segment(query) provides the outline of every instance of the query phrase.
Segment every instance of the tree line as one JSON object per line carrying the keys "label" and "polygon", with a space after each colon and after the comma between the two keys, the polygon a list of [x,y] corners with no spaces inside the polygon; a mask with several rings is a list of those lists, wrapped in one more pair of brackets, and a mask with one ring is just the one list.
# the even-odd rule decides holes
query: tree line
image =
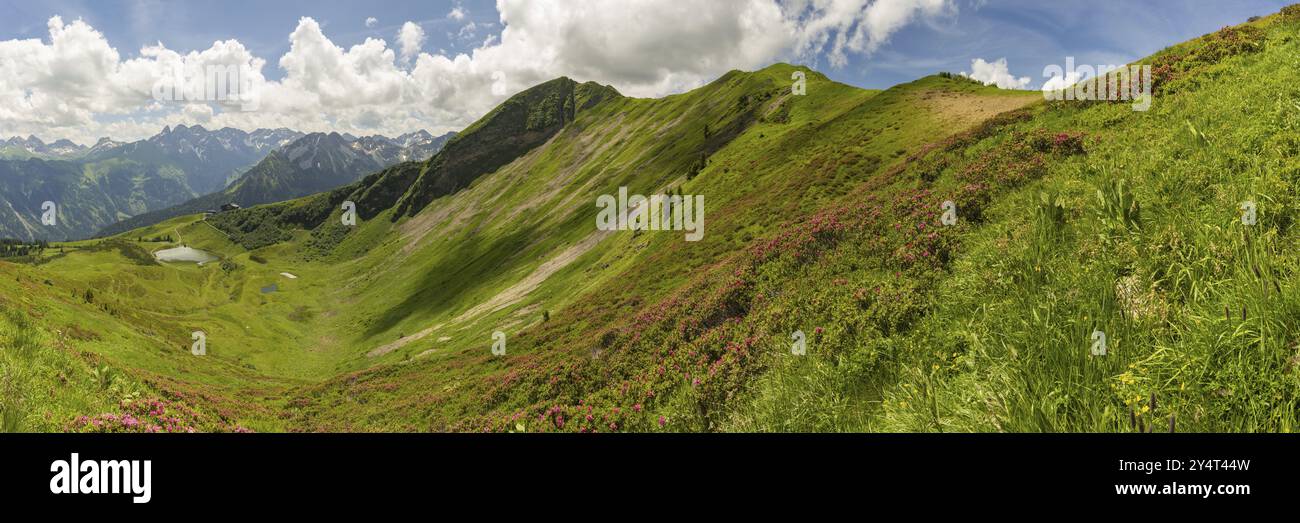
{"label": "tree line", "polygon": [[31,256],[35,255],[38,256],[46,250],[49,246],[48,242],[44,240],[38,240],[34,242],[12,239],[0,239],[0,258],[13,258]]}

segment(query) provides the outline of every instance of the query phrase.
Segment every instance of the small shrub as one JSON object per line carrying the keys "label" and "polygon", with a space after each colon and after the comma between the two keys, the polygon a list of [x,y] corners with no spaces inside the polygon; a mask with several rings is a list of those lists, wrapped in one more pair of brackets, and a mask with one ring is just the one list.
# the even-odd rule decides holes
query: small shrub
{"label": "small shrub", "polygon": [[1035,230],[1037,238],[1036,245],[1040,255],[1048,251],[1063,235],[1066,222],[1066,210],[1060,203],[1057,195],[1041,190],[1038,195],[1038,201],[1035,209],[1034,220]]}
{"label": "small shrub", "polygon": [[1262,51],[1266,40],[1266,33],[1257,26],[1246,25],[1238,27],[1226,27],[1205,37],[1200,41],[1193,43],[1191,48],[1181,53],[1170,52],[1155,59],[1152,64],[1152,78],[1156,92],[1169,92],[1171,83],[1193,74],[1198,70],[1217,63],[1229,57]]}
{"label": "small shrub", "polygon": [[105,365],[93,368],[90,372],[92,376],[95,380],[100,390],[107,391],[111,386],[115,378],[115,373],[109,366]]}
{"label": "small shrub", "polygon": [[1086,154],[1083,132],[1050,132],[1039,128],[1029,138],[1029,143],[1034,150],[1041,153],[1056,153],[1066,155],[1075,155]]}
{"label": "small shrub", "polygon": [[1099,211],[1102,220],[1111,229],[1119,229],[1136,230],[1140,228],[1141,214],[1141,209],[1139,204],[1129,188],[1128,182],[1123,179],[1115,179],[1097,190],[1096,194],[1100,204]]}
{"label": "small shrub", "polygon": [[1283,7],[1281,10],[1281,14],[1284,21],[1291,22],[1300,21],[1300,4],[1293,4]]}

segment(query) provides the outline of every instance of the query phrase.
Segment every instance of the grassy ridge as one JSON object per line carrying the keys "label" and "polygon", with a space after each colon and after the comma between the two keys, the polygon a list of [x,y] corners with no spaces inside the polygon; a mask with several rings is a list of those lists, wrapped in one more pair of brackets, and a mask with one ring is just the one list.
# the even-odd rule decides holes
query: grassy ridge
{"label": "grassy ridge", "polygon": [[[1261,31],[1231,29],[1164,52],[1152,60],[1179,63],[1159,74],[1158,107],[1149,114],[1135,113],[1125,104],[1060,104],[1014,115],[916,156],[899,175],[861,186],[868,207],[845,206],[816,217],[777,246],[778,259],[719,266],[672,298],[646,302],[612,291],[609,296],[647,312],[591,341],[607,303],[552,315],[554,324],[523,332],[521,342],[562,352],[524,355],[493,376],[467,382],[442,373],[417,405],[447,405],[447,417],[476,420],[452,427],[539,430],[1170,430],[1292,430],[1295,413],[1295,354],[1290,304],[1277,259],[1289,259],[1275,236],[1291,222],[1289,147],[1272,129],[1288,129],[1288,78],[1273,74],[1292,52],[1294,25],[1274,17],[1258,23]],[[347,389],[401,409],[415,386],[411,373],[392,368],[351,377]],[[1241,201],[1253,194],[1276,206],[1258,229],[1230,231]],[[791,331],[804,326],[814,355],[800,360],[782,355]],[[957,200],[965,222],[955,229],[938,229],[939,202]],[[1089,357],[1093,330],[1109,335],[1108,358]],[[1242,177],[1242,168],[1259,163],[1258,173],[1274,173],[1276,179]],[[475,419],[480,409],[462,397],[476,393],[491,411]],[[1216,132],[1236,135],[1222,150],[1213,148]],[[1241,121],[1205,123],[1223,114],[1247,114]],[[1255,102],[1278,99],[1269,111]],[[1132,212],[1134,198],[1146,212]]]}
{"label": "grassy ridge", "polygon": [[[928,104],[942,96],[969,103],[1016,106],[1036,99],[1033,93],[1009,93],[935,76],[882,93],[862,91],[824,81],[810,83],[807,98],[765,97],[758,106],[781,118],[758,119],[709,157],[706,168],[687,180],[692,154],[665,154],[655,149],[678,147],[686,151],[707,148],[704,126],[719,130],[744,113],[735,106],[746,93],[788,91],[790,66],[778,66],[756,73],[727,75],[704,90],[659,101],[631,99],[593,109],[589,115],[598,126],[588,132],[581,117],[567,133],[592,134],[623,145],[584,160],[572,184],[591,185],[580,177],[587,171],[606,175],[601,189],[588,189],[575,206],[544,206],[542,231],[572,231],[569,247],[592,233],[593,210],[578,211],[601,193],[613,193],[620,184],[645,194],[677,185],[687,194],[705,194],[710,205],[705,240],[693,244],[682,241],[681,233],[615,234],[543,282],[522,301],[453,329],[464,309],[492,298],[502,286],[479,286],[483,290],[442,299],[459,282],[482,282],[484,278],[462,278],[456,271],[476,270],[472,264],[481,259],[486,273],[515,257],[544,261],[545,255],[510,256],[516,250],[502,237],[502,251],[465,251],[496,232],[471,220],[461,226],[467,236],[434,240],[433,249],[413,255],[423,263],[444,255],[459,267],[434,266],[428,273],[447,279],[428,283],[399,276],[381,281],[400,296],[407,293],[392,283],[426,287],[428,294],[413,293],[400,333],[409,334],[433,324],[434,332],[391,352],[389,359],[404,353],[419,356],[410,362],[345,376],[302,391],[303,421],[322,429],[373,426],[406,430],[479,427],[500,415],[540,410],[561,402],[576,404],[585,395],[623,386],[610,376],[628,372],[628,362],[610,361],[613,353],[644,354],[635,348],[614,348],[624,323],[692,281],[756,239],[780,231],[791,215],[801,215],[850,194],[852,188],[904,159],[910,147],[941,138],[954,122]],[[554,142],[547,149],[492,176],[463,195],[472,203],[494,194],[524,197],[551,192],[561,199],[569,196],[543,185],[503,193],[492,184],[538,184],[562,178],[568,149]],[[666,129],[675,140],[656,133],[627,133],[626,138],[605,127],[634,118],[632,129],[661,128],[666,114],[700,114],[703,107],[716,111],[717,121],[704,116]],[[511,357],[493,361],[487,352],[493,328],[511,332]],[[440,315],[415,309],[444,303],[460,306]],[[487,279],[511,283],[529,274],[527,269]],[[677,163],[654,169],[641,169],[646,158]],[[516,204],[495,202],[485,215],[521,207]],[[633,413],[633,403],[620,407],[623,413]],[[515,215],[532,219],[525,209]],[[364,403],[339,399],[360,397]],[[964,125],[978,121],[967,115]]]}
{"label": "grassy ridge", "polygon": [[[1231,28],[1155,55],[1158,92],[1153,110],[1137,114],[1122,104],[1057,104],[1037,110],[1032,119],[957,152],[936,150],[913,165],[918,178],[929,177],[925,165],[940,165],[937,192],[1011,172],[992,159],[1006,155],[1017,134],[1039,130],[1083,138],[1085,153],[1045,160],[1036,176],[980,209],[983,221],[959,225],[960,249],[938,272],[899,280],[923,290],[890,310],[912,318],[905,330],[873,336],[873,366],[864,373],[855,361],[862,360],[861,343],[846,343],[841,334],[825,340],[823,356],[782,363],[757,386],[749,403],[734,414],[734,428],[774,430],[1001,431],[1294,431],[1298,395],[1295,303],[1292,293],[1296,165],[1287,137],[1295,126],[1296,80],[1285,64],[1296,51],[1297,22],[1273,16],[1243,28]],[[831,279],[836,254],[793,280]],[[1258,225],[1242,225],[1240,203],[1251,199],[1261,206]],[[812,322],[829,326],[852,324],[853,313],[821,315]],[[1093,330],[1107,334],[1108,356],[1090,356]],[[875,290],[900,284],[847,279],[847,286]],[[813,413],[792,421],[785,412]]]}

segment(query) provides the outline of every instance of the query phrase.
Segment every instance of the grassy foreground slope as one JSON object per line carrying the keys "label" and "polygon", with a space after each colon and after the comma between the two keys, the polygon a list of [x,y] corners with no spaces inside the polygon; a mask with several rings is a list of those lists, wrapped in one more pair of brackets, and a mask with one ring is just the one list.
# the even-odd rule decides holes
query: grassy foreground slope
{"label": "grassy foreground slope", "polygon": [[[1038,106],[992,136],[961,138],[918,157],[904,172],[915,183],[884,206],[911,205],[923,210],[890,226],[906,231],[936,230],[935,210],[945,198],[958,201],[962,220],[956,228],[937,227],[929,262],[911,263],[906,253],[875,271],[854,270],[880,252],[860,248],[872,234],[851,233],[813,265],[787,269],[755,290],[804,289],[783,302],[796,324],[826,326],[805,360],[781,359],[728,418],[727,428],[753,430],[1016,431],[1295,431],[1300,390],[1296,284],[1296,219],[1300,174],[1295,130],[1300,123],[1300,92],[1294,61],[1300,18],[1294,14],[1273,16],[1167,49],[1150,58],[1158,90],[1150,112],[1133,112],[1126,103],[1056,103]],[[1107,355],[1092,356],[1094,330],[1106,334]],[[1257,224],[1243,225],[1242,203],[1257,203]],[[985,188],[1002,188],[992,198]]]}
{"label": "grassy foreground slope", "polygon": [[[1296,131],[1300,121],[1300,92],[1294,58],[1300,50],[1300,11],[1293,7],[1279,15],[1220,31],[1152,56],[1157,87],[1155,105],[1148,113],[1132,113],[1125,104],[1062,104],[1044,109],[1032,124],[1053,131],[1080,132],[1087,153],[1047,164],[1042,182],[1027,184],[987,207],[988,224],[963,237],[964,253],[950,266],[951,276],[931,294],[931,310],[912,332],[891,340],[937,356],[916,359],[880,395],[880,408],[863,428],[890,430],[1035,431],[1295,431],[1300,404],[1295,222],[1300,205],[1300,161]],[[1110,346],[1106,357],[1090,357],[1093,330],[1105,332]],[[1242,203],[1257,204],[1257,224],[1243,225]],[[958,182],[971,167],[944,172]]]}

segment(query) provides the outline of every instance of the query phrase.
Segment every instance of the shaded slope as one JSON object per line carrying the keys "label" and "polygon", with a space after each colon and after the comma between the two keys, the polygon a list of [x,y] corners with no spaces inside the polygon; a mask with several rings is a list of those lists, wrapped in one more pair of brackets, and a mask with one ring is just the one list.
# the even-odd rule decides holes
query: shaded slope
{"label": "shaded slope", "polygon": [[[85,236],[97,228],[125,216],[167,205],[190,194],[182,173],[167,166],[148,165],[116,160],[84,165],[74,161],[31,159],[22,160],[0,160],[0,237],[27,239],[63,240]],[[42,225],[42,206],[47,200],[57,205],[57,220],[53,226]]]}
{"label": "shaded slope", "polygon": [[449,142],[441,153],[430,159],[425,171],[399,203],[394,216],[415,215],[435,198],[454,192],[466,186],[479,176],[493,171],[543,143],[574,119],[575,115],[607,99],[621,96],[613,88],[593,83],[579,84],[567,78],[559,78],[524,91],[510,98]]}
{"label": "shaded slope", "polygon": [[[0,160],[0,237],[38,238],[63,240],[88,237],[98,230],[120,220],[178,204],[222,186],[262,158],[272,149],[301,134],[285,129],[272,130],[260,129],[251,133],[229,128],[211,131],[198,127],[179,126],[144,140],[122,144],[105,139],[91,149],[79,148],[63,140],[47,147],[34,137],[21,142],[24,151],[33,150],[35,154],[24,153],[21,160]],[[53,227],[31,226],[40,220],[39,208],[47,200],[59,205],[60,223]]]}

